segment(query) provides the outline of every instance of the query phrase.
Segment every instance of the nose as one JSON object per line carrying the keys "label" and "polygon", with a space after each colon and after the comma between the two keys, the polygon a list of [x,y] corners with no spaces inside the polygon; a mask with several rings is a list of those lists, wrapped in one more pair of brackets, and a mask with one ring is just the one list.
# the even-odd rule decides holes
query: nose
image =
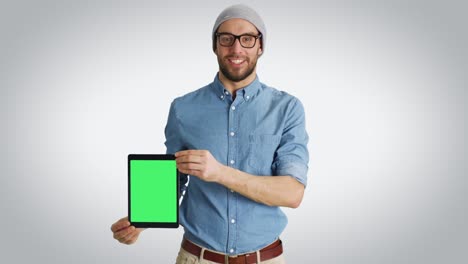
{"label": "nose", "polygon": [[242,51],[243,48],[240,43],[240,39],[236,38],[238,39],[235,39],[235,40],[231,47],[231,50],[237,53],[238,52]]}

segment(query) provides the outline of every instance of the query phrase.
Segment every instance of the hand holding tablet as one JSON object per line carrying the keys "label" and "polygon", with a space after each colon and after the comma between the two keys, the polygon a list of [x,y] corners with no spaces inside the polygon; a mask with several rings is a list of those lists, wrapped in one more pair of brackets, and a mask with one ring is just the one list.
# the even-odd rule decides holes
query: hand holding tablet
{"label": "hand holding tablet", "polygon": [[179,205],[178,201],[179,195],[179,181],[178,172],[174,155],[148,154],[130,154],[128,157],[128,219],[131,224],[136,227],[142,227],[177,228],[179,225]]}

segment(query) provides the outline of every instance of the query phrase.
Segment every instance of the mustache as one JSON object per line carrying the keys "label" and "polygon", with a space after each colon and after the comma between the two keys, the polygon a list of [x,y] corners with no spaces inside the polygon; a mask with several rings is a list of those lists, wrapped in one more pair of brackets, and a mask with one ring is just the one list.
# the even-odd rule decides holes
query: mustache
{"label": "mustache", "polygon": [[239,59],[245,60],[249,59],[245,56],[233,55],[228,55],[223,58],[228,59]]}

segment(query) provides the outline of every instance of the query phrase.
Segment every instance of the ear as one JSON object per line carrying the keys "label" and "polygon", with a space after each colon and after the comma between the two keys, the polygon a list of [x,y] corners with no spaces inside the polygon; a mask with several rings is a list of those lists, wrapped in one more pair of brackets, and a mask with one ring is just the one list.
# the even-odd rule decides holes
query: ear
{"label": "ear", "polygon": [[263,51],[261,47],[260,47],[257,53],[258,53],[258,56],[262,55]]}

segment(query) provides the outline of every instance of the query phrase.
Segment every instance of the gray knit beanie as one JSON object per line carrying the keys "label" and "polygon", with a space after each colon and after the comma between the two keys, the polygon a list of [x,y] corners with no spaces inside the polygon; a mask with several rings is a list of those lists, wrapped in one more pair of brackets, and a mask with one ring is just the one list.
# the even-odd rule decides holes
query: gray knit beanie
{"label": "gray knit beanie", "polygon": [[240,4],[238,5],[234,5],[227,8],[221,12],[217,18],[213,28],[212,34],[213,44],[213,50],[217,49],[216,48],[216,38],[215,34],[219,26],[224,22],[230,19],[237,18],[243,19],[248,21],[253,24],[262,35],[261,41],[262,45],[262,53],[265,49],[266,37],[266,28],[264,23],[262,19],[255,10],[245,5]]}

